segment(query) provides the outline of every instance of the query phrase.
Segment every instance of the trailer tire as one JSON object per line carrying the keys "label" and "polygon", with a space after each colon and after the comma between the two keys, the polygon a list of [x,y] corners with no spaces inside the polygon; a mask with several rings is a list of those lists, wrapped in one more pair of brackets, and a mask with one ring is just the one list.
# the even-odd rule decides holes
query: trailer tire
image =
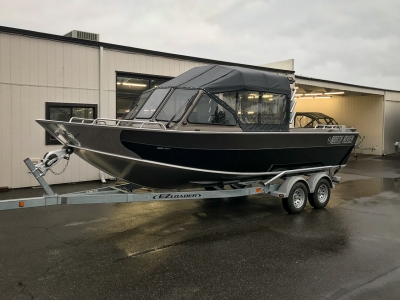
{"label": "trailer tire", "polygon": [[290,214],[297,214],[303,211],[305,206],[306,206],[307,200],[306,202],[307,198],[306,196],[308,192],[307,188],[304,183],[300,181],[301,182],[296,182],[292,187],[291,189],[288,197],[282,199],[282,204],[286,212]]}
{"label": "trailer tire", "polygon": [[317,209],[324,208],[327,204],[329,202],[330,196],[330,185],[327,179],[323,178],[316,184],[315,188],[314,193],[312,193],[308,194],[308,199],[311,206]]}

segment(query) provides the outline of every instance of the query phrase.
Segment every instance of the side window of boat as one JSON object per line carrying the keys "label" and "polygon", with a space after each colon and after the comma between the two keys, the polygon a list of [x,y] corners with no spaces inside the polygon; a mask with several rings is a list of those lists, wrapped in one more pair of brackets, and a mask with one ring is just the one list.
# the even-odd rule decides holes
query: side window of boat
{"label": "side window of boat", "polygon": [[188,120],[189,123],[203,124],[207,124],[228,125],[232,126],[236,125],[236,121],[233,115],[223,107],[216,102],[215,100],[211,99],[208,95],[204,94],[199,100],[196,105],[191,114],[189,115]]}
{"label": "side window of boat", "polygon": [[237,104],[236,104],[238,116],[241,121],[246,124],[259,124],[259,92],[243,91],[238,92]]}
{"label": "side window of boat", "polygon": [[139,118],[144,119],[148,119],[152,117],[155,111],[156,111],[160,104],[168,93],[170,89],[156,89],[151,95],[150,97],[143,106],[140,110],[136,117]]}
{"label": "side window of boat", "polygon": [[286,108],[286,104],[287,104],[285,95],[274,94],[268,93],[261,93],[260,106],[260,111],[259,109],[260,117],[260,124],[285,124]]}
{"label": "side window of boat", "polygon": [[245,124],[259,124],[261,125],[284,124],[286,112],[286,96],[284,95],[274,94],[261,92],[243,91],[239,91],[237,97],[236,109],[239,119]]}

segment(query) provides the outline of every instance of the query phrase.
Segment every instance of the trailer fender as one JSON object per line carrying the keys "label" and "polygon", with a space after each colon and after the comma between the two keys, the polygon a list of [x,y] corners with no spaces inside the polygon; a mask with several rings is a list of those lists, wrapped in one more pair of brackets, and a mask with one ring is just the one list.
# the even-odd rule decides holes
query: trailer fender
{"label": "trailer fender", "polygon": [[272,196],[283,198],[287,198],[288,197],[292,187],[294,184],[300,181],[303,182],[308,190],[309,193],[310,191],[309,183],[302,177],[300,176],[294,176],[286,179],[280,186],[277,190],[271,193]]}
{"label": "trailer fender", "polygon": [[319,172],[321,173],[315,173],[310,176],[307,180],[307,181],[309,188],[309,192],[312,193],[313,193],[318,182],[323,178],[327,179],[330,185],[330,188],[334,188],[335,187],[333,183],[331,178],[325,173],[323,172]]}

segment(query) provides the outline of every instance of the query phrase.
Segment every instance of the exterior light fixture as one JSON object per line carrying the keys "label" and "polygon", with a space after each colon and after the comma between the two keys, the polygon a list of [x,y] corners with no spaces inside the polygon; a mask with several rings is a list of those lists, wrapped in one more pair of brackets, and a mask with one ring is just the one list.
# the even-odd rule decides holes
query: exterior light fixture
{"label": "exterior light fixture", "polygon": [[148,85],[144,84],[129,83],[127,83],[123,82],[122,85],[131,86],[141,87],[145,87]]}
{"label": "exterior light fixture", "polygon": [[323,93],[309,93],[305,94],[305,96],[316,96],[323,95]]}
{"label": "exterior light fixture", "polygon": [[344,91],[340,91],[338,92],[327,92],[323,94],[325,95],[337,95],[344,94]]}

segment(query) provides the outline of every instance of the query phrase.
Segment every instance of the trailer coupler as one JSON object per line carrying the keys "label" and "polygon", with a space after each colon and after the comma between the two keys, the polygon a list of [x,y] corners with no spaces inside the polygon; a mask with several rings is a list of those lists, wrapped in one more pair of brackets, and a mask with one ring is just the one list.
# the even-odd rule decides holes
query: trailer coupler
{"label": "trailer coupler", "polygon": [[[45,191],[46,195],[50,196],[54,196],[55,194],[43,177],[46,175],[47,171],[51,170],[51,168],[55,166],[60,160],[65,159],[69,161],[70,156],[73,152],[73,148],[65,146],[63,148],[55,151],[47,152],[44,156],[40,163],[34,165],[30,159],[31,158],[25,158],[24,162],[31,172],[32,174]],[[66,169],[64,168],[63,172]]]}
{"label": "trailer coupler", "polygon": [[47,152],[44,156],[40,163],[35,165],[35,169],[37,169],[39,174],[41,178],[42,177],[53,167],[60,161],[63,159],[69,160],[70,156],[73,152],[73,148],[65,146],[63,148],[55,151]]}

